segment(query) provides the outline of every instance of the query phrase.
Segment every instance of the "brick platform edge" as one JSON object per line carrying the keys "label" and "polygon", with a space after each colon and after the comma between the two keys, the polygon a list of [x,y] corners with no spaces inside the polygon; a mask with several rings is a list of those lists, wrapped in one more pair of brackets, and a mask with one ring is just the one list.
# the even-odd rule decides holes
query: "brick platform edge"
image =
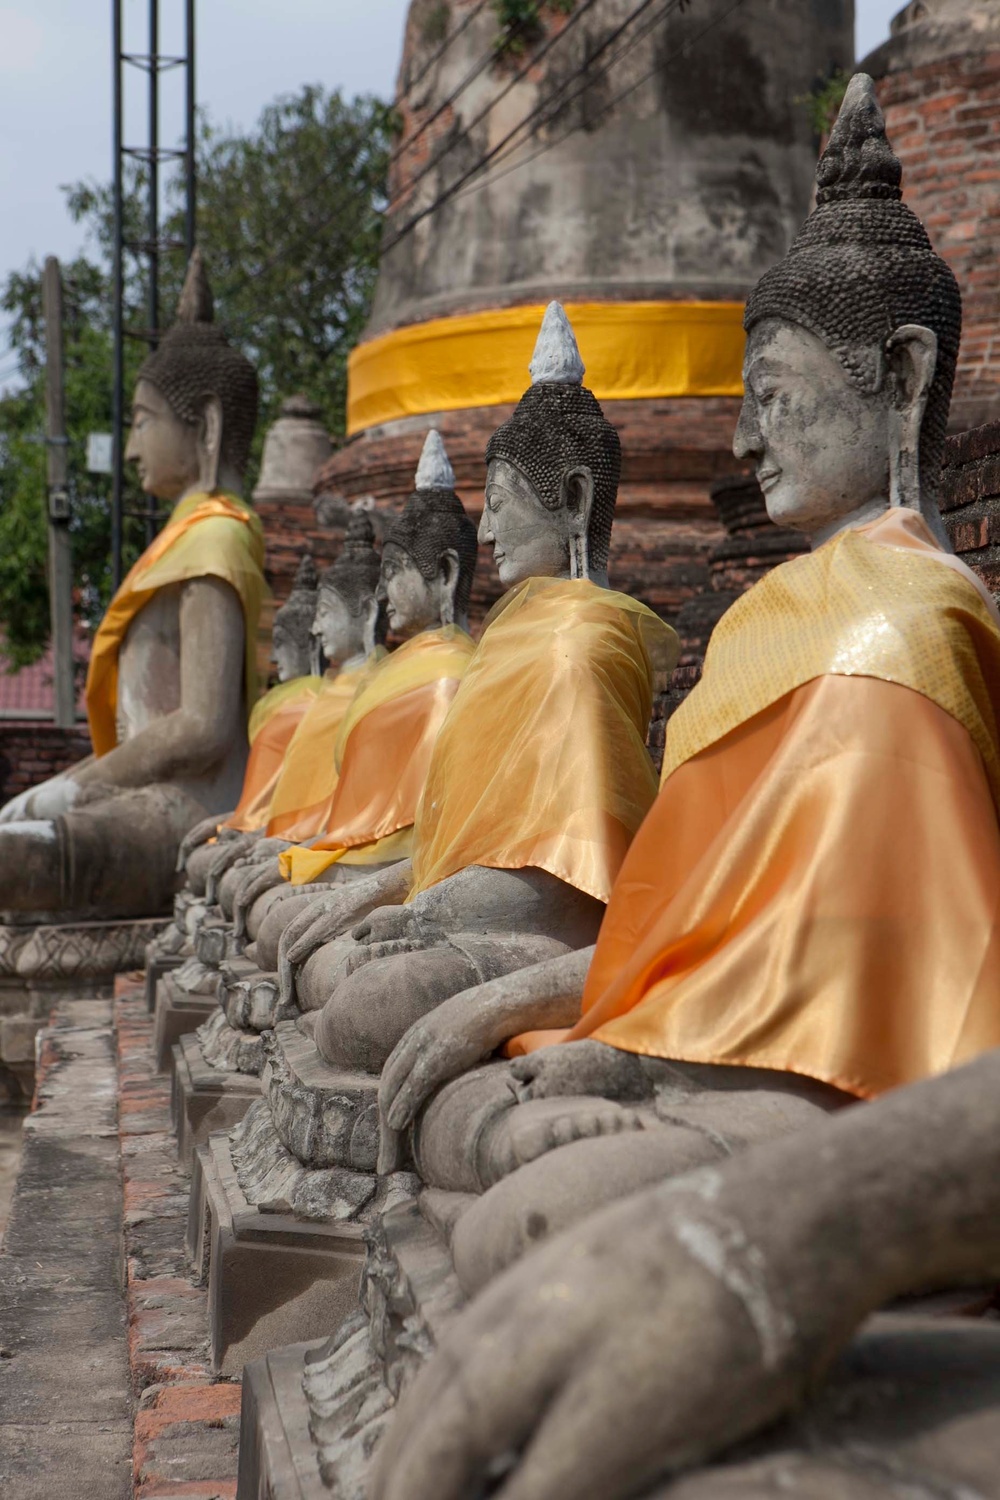
{"label": "brick platform edge", "polygon": [[152,1049],[152,1019],[146,1010],[141,975],[127,975],[116,982],[114,1013],[118,1055],[118,1116],[124,1199],[124,1241],[129,1363],[136,1400],[133,1459],[134,1498],[142,1500],[235,1500],[241,1396],[240,1384],[213,1379],[209,1368],[207,1293],[189,1280],[183,1248],[188,1202],[189,1177],[178,1164],[175,1139],[170,1127],[170,1084],[165,1075],[156,1075]]}

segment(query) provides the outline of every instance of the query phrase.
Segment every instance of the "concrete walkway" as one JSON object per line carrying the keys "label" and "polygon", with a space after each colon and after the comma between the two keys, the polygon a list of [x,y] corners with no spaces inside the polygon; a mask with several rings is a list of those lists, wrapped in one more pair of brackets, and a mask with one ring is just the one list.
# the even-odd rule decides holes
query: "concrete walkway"
{"label": "concrete walkway", "polygon": [[44,1044],[38,1109],[25,1121],[22,1167],[0,1258],[0,1492],[7,1500],[126,1500],[131,1493],[133,1414],[126,1338],[122,1259],[122,1192],[116,1110],[116,1076],[111,1002],[80,1002],[57,1009]]}

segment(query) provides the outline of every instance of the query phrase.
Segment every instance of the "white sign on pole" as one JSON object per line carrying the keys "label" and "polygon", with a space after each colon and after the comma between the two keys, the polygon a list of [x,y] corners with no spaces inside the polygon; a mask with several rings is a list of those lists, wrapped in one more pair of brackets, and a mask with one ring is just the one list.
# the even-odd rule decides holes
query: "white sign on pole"
{"label": "white sign on pole", "polygon": [[108,474],[112,473],[113,439],[110,433],[92,432],[88,434],[86,464],[88,472],[95,474]]}

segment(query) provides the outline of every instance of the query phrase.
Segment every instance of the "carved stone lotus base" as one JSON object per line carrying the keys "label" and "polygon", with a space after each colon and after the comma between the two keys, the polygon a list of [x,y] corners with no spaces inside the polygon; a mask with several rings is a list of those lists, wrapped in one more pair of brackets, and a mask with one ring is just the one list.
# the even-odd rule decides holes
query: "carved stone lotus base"
{"label": "carved stone lotus base", "polygon": [[[251,1073],[221,1070],[210,1065],[203,1056],[198,1032],[182,1036],[173,1048],[172,1123],[177,1137],[178,1155],[183,1166],[190,1167],[196,1145],[204,1143],[213,1130],[227,1130],[240,1121],[252,1102],[260,1098],[260,1079]],[[217,1011],[225,1030],[230,1031],[221,1012]],[[214,1017],[205,1026],[216,1024]]]}
{"label": "carved stone lotus base", "polygon": [[372,1228],[361,1288],[362,1311],[346,1321],[336,1335],[321,1343],[311,1342],[272,1350],[244,1370],[238,1500],[330,1500],[363,1500],[373,1454],[401,1389],[411,1380],[463,1302],[443,1239],[410,1198],[386,1211]]}
{"label": "carved stone lotus base", "polygon": [[64,923],[0,923],[0,1064],[14,1074],[27,1094],[33,1089],[35,1035],[45,1024],[52,1006],[64,1001],[110,997],[116,974],[142,968],[147,946],[167,924],[165,919],[146,918],[108,922],[92,921]]}
{"label": "carved stone lotus base", "polygon": [[215,1132],[197,1152],[197,1181],[193,1181],[188,1243],[194,1251],[194,1272],[208,1284],[210,1343],[213,1367],[221,1375],[238,1375],[246,1361],[283,1342],[300,1340],[318,1327],[334,1326],[355,1310],[364,1252],[364,1221],[412,1187],[412,1179],[398,1176],[380,1182],[372,1176],[338,1169],[308,1173],[288,1155],[270,1128],[265,1102],[259,1101],[233,1133]]}

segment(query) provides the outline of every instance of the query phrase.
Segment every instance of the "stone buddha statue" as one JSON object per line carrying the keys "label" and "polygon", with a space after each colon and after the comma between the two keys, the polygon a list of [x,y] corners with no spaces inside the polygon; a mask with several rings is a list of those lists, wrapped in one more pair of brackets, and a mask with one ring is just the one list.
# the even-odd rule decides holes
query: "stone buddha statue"
{"label": "stone buddha statue", "polygon": [[[380,1088],[384,1121],[394,1131],[413,1123],[413,1147],[424,1182],[441,1188],[486,1193],[459,1219],[451,1245],[462,1286],[472,1292],[544,1236],[581,1221],[577,1243],[588,1244],[586,1215],[621,1196],[890,1090],[931,1077],[1000,1044],[999,836],[996,807],[1000,789],[1000,615],[982,582],[942,544],[936,497],[961,323],[956,281],[901,198],[900,175],[869,78],[855,76],[818,171],[817,206],[784,259],[763,277],[747,301],[746,393],[733,451],[754,461],[771,517],[808,535],[812,551],[775,569],[726,612],[709,645],[703,679],[669,723],[660,794],[624,861],[594,950],[467,991],[420,1020],[386,1064]],[[531,1260],[510,1281],[510,1307],[530,1307]],[[476,1066],[504,1043],[517,1060]],[[622,1209],[620,1249],[630,1243]]]}
{"label": "stone buddha statue", "polygon": [[668,671],[677,650],[674,633],[644,606],[607,588],[607,561],[621,459],[617,434],[582,381],[583,365],[566,313],[554,302],[545,315],[531,367],[532,384],[512,416],[491,438],[480,541],[492,543],[498,570],[509,590],[487,619],[482,639],[435,746],[414,830],[412,867],[319,900],[296,917],[281,938],[282,981],[297,968],[296,991],[303,1008],[320,1011],[314,1034],[321,1055],[332,1065],[376,1073],[413,1019],[469,985],[593,942],[620,862],[656,791],[646,744],[655,663]]}
{"label": "stone buddha statue", "polygon": [[170,909],[179,841],[197,821],[236,806],[247,756],[246,718],[256,696],[255,639],[260,604],[266,589],[262,573],[263,541],[259,522],[239,495],[257,413],[257,380],[253,368],[214,325],[211,292],[198,250],[194,251],[174,324],[139,370],[126,457],[136,463],[145,492],[174,505],[170,520],[119,588],[95,637],[87,683],[87,706],[95,754],[8,804],[0,814],[0,909],[22,913],[59,913],[60,918],[142,916]]}
{"label": "stone buddha statue", "polygon": [[[257,937],[260,962],[276,961],[278,935],[304,903],[298,887],[351,882],[379,867],[396,865],[410,856],[413,823],[435,741],[475,647],[467,630],[467,610],[477,552],[476,531],[454,489],[455,478],[439,433],[433,428],[426,437],[411,496],[387,533],[382,552],[377,598],[390,629],[406,638],[396,650],[373,665],[352,702],[331,754],[335,782],[329,799],[309,825],[282,830],[278,819],[272,818],[271,831],[286,833],[300,842],[243,884],[238,905],[249,914],[249,931]],[[261,930],[262,896],[277,888],[280,905],[267,927]]]}

